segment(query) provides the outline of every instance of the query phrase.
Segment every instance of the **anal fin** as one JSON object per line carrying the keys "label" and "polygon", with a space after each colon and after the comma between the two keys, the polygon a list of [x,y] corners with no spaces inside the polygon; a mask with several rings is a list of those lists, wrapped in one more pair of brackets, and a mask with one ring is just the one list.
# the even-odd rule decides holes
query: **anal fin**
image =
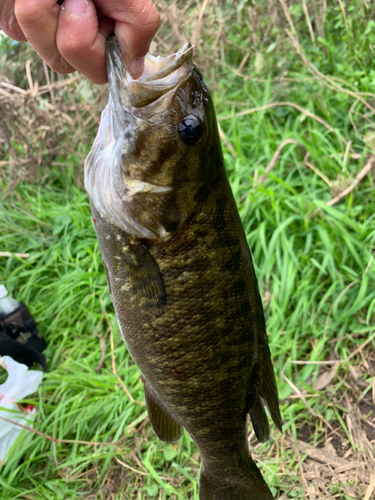
{"label": "anal fin", "polygon": [[170,442],[177,441],[182,436],[183,428],[161,399],[157,392],[145,378],[143,378],[146,406],[151,425],[158,438],[163,441]]}
{"label": "anal fin", "polygon": [[282,421],[279,406],[278,394],[277,389],[273,366],[272,365],[270,351],[267,343],[264,347],[268,351],[264,357],[264,367],[261,384],[261,389],[259,393],[265,403],[273,421],[278,429],[282,432]]}
{"label": "anal fin", "polygon": [[265,410],[265,405],[271,417],[277,428],[282,432],[282,421],[279,407],[279,403],[276,382],[269,349],[267,342],[261,347],[264,349],[261,363],[257,364],[254,369],[254,374],[251,381],[252,390],[248,395],[246,405],[246,412],[249,412],[252,422],[254,431],[259,442],[265,442],[269,437],[270,429],[268,419]]}
{"label": "anal fin", "polygon": [[260,397],[256,397],[255,401],[250,411],[250,414],[253,426],[254,431],[259,442],[264,442],[268,439],[270,430],[268,420],[265,411],[263,403]]}

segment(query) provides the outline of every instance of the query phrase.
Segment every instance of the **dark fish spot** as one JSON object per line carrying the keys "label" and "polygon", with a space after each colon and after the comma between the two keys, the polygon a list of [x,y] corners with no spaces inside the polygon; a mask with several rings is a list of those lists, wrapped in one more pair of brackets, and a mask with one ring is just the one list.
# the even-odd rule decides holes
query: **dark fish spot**
{"label": "dark fish spot", "polygon": [[173,147],[173,143],[168,143],[165,147],[160,149],[158,156],[156,159],[152,164],[149,170],[149,174],[150,176],[154,176],[158,174],[163,170],[164,164],[166,162],[170,159],[175,152],[175,148]]}
{"label": "dark fish spot", "polygon": [[179,223],[178,225],[178,221],[172,221],[166,225],[165,228],[167,232],[172,233],[177,230]]}
{"label": "dark fish spot", "polygon": [[133,153],[136,158],[139,158],[141,154],[144,150],[145,146],[147,143],[147,138],[148,134],[144,131],[140,130],[137,135],[134,147]]}
{"label": "dark fish spot", "polygon": [[173,369],[174,374],[176,375],[180,375],[180,371],[175,367]]}
{"label": "dark fish spot", "polygon": [[[215,225],[217,228],[224,229],[226,226],[226,222],[225,213],[227,202],[227,197],[224,195],[217,197],[216,204],[216,209],[214,215],[214,219]],[[226,232],[225,234],[225,238],[227,238]]]}
{"label": "dark fish spot", "polygon": [[227,261],[225,265],[225,267],[228,271],[232,272],[236,272],[238,269],[238,267],[241,262],[242,258],[242,254],[240,248],[234,249],[232,247],[230,257]]}
{"label": "dark fish spot", "polygon": [[[235,281],[234,286],[235,289],[237,294],[242,297],[245,296],[247,289],[246,282],[244,279],[240,279]],[[248,302],[249,301],[246,301],[246,305]]]}

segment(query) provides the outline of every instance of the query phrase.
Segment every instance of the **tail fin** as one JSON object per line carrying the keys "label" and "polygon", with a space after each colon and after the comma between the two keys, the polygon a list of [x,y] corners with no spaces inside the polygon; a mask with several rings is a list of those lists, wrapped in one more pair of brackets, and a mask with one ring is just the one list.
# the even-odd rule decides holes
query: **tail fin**
{"label": "tail fin", "polygon": [[263,442],[269,438],[269,426],[267,417],[264,408],[263,400],[265,402],[272,419],[278,429],[282,432],[282,422],[280,413],[277,389],[275,377],[270,355],[268,344],[266,344],[262,347],[266,350],[262,360],[263,364],[259,376],[259,382],[260,386],[258,390],[258,395],[250,409],[250,414],[252,421],[254,430],[259,441]]}
{"label": "tail fin", "polygon": [[234,477],[226,477],[222,474],[217,476],[211,475],[203,466],[201,471],[200,480],[199,500],[273,500],[273,496],[257,467],[249,456],[249,466],[244,470],[239,472],[239,475]]}

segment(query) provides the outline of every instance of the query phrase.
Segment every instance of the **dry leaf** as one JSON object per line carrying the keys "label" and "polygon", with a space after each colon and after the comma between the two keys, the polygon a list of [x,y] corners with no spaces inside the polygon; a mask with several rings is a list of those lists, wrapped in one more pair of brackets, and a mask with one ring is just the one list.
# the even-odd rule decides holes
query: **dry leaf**
{"label": "dry leaf", "polygon": [[333,369],[329,371],[322,371],[324,372],[320,375],[318,377],[315,381],[313,385],[314,390],[317,391],[322,390],[328,386],[332,381],[335,376],[336,371],[337,370]]}

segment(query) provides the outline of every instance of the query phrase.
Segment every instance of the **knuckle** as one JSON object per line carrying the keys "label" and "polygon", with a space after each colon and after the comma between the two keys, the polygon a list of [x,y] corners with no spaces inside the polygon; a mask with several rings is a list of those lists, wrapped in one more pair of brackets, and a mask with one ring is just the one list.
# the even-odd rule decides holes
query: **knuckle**
{"label": "knuckle", "polygon": [[149,30],[153,32],[156,31],[160,24],[160,15],[158,11],[153,3],[149,3],[151,4],[145,4],[144,7],[144,13],[145,17],[144,22],[144,27],[149,29]]}
{"label": "knuckle", "polygon": [[59,53],[55,53],[52,57],[44,59],[46,64],[54,71],[59,74],[66,74],[71,73],[75,70],[74,69]]}
{"label": "knuckle", "polygon": [[58,49],[61,55],[67,60],[72,60],[74,61],[78,59],[83,58],[86,60],[89,56],[90,52],[90,47],[82,43],[81,39],[74,37],[65,37],[67,38],[62,38],[58,40]]}
{"label": "knuckle", "polygon": [[20,25],[25,24],[27,25],[32,24],[38,21],[43,12],[42,7],[38,2],[28,1],[30,2],[21,2],[23,3],[17,2],[15,4],[15,15]]}
{"label": "knuckle", "polygon": [[93,51],[93,45],[95,38],[96,32],[93,30],[91,25],[86,26],[81,26],[81,30],[67,33],[59,32],[57,36],[57,46],[59,51],[66,59],[70,59],[72,57],[81,56],[87,58],[89,54]]}
{"label": "knuckle", "polygon": [[147,36],[149,35],[152,36],[157,30],[160,24],[160,16],[159,12],[155,6],[151,1],[136,2],[131,5],[133,10],[128,12],[130,15],[127,22],[131,25],[135,31]]}
{"label": "knuckle", "polygon": [[0,17],[0,29],[10,37],[15,40],[20,41],[25,41],[26,39],[19,25],[15,15],[13,11],[10,11]]}
{"label": "knuckle", "polygon": [[68,56],[74,55],[82,51],[82,53],[85,51],[81,44],[79,39],[75,37],[66,37],[64,38],[62,37],[58,39],[58,48],[61,54],[64,54],[65,57],[70,57]]}

